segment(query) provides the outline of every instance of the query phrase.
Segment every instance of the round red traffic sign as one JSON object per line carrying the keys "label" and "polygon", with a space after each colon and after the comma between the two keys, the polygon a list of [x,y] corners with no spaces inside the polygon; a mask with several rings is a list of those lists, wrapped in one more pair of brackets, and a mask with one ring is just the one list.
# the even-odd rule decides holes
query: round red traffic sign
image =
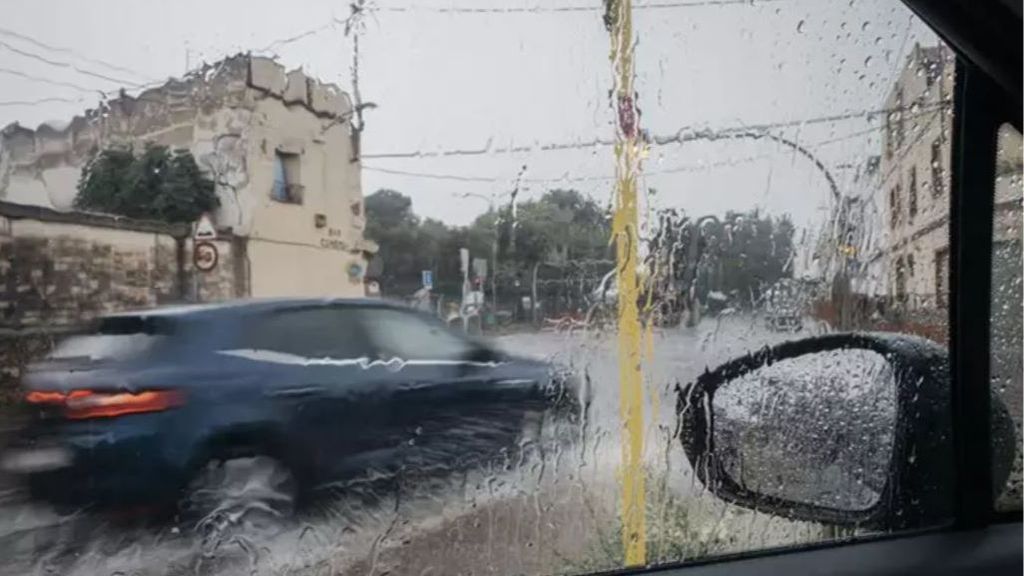
{"label": "round red traffic sign", "polygon": [[196,269],[203,272],[208,272],[214,269],[217,265],[219,258],[217,247],[213,244],[209,242],[199,242],[195,244],[193,254],[193,262]]}

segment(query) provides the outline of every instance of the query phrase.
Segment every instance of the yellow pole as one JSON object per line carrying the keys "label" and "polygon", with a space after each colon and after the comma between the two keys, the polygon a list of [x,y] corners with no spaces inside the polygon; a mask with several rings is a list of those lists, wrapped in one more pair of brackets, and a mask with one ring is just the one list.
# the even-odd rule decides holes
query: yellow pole
{"label": "yellow pole", "polygon": [[622,427],[622,475],[621,498],[622,534],[626,566],[646,565],[645,482],[642,459],[643,447],[642,334],[638,310],[639,290],[637,274],[638,240],[637,175],[639,171],[638,120],[633,91],[634,67],[634,48],[631,15],[631,0],[606,0],[605,21],[611,36],[611,57],[618,116],[615,151],[617,187],[612,231],[616,252],[618,299],[618,343],[621,423]]}

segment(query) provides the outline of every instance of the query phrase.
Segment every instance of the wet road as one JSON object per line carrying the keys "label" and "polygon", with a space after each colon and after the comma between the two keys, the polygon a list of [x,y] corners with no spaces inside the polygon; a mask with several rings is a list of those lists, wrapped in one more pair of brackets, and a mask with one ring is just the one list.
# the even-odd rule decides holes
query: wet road
{"label": "wet road", "polygon": [[[129,526],[115,519],[84,513],[61,515],[45,507],[29,504],[15,487],[0,488],[0,574],[146,575],[165,574],[492,574],[577,573],[620,566],[621,558],[616,510],[619,449],[618,385],[614,335],[610,333],[538,333],[503,336],[496,343],[509,351],[550,359],[589,377],[594,399],[588,416],[571,443],[548,441],[514,461],[498,462],[488,468],[439,477],[399,478],[397,491],[369,482],[346,485],[303,517],[261,533],[225,534],[223,538],[201,540],[188,531],[165,526]],[[720,502],[695,483],[681,450],[671,437],[675,424],[673,387],[732,357],[796,335],[768,331],[757,317],[727,317],[707,320],[698,327],[655,330],[647,345],[645,367],[645,460],[647,464],[648,548],[651,561],[669,561],[748,548],[800,542],[820,537],[820,529],[748,514]]]}

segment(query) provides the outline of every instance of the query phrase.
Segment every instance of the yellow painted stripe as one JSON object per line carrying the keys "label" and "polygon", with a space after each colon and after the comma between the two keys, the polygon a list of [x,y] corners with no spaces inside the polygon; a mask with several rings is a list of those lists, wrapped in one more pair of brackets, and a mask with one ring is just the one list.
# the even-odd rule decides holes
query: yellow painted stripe
{"label": "yellow painted stripe", "polygon": [[[611,59],[616,83],[616,108],[619,114],[615,153],[617,184],[612,233],[616,249],[618,299],[618,345],[619,367],[622,464],[621,509],[625,564],[629,566],[646,564],[645,483],[642,459],[644,439],[642,372],[642,332],[638,308],[640,294],[637,275],[638,251],[638,233],[637,180],[640,156],[636,137],[638,130],[633,91],[634,64],[631,0],[604,0],[610,4]],[[624,130],[623,114],[632,117],[632,126]]]}

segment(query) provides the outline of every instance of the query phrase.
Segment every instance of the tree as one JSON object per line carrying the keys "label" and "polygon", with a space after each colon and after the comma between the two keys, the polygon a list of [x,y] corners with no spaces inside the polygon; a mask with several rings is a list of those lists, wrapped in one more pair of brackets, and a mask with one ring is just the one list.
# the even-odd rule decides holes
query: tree
{"label": "tree", "polygon": [[788,216],[775,217],[763,216],[756,211],[748,213],[728,212],[721,221],[712,215],[691,220],[687,215],[673,210],[666,210],[659,214],[658,224],[648,246],[648,265],[658,269],[657,297],[670,299],[686,293],[686,301],[692,296],[703,302],[711,291],[733,294],[749,304],[757,300],[764,289],[781,279],[792,276],[793,241],[794,227]]}
{"label": "tree", "polygon": [[381,189],[366,197],[364,203],[366,214],[366,233],[377,241],[391,231],[402,228],[414,227],[418,225],[418,219],[412,211],[412,202],[410,198],[397,191],[388,189]]}
{"label": "tree", "polygon": [[499,233],[500,259],[522,272],[537,263],[546,263],[560,266],[573,261],[608,258],[610,228],[607,216],[596,203],[575,190],[554,189],[545,193],[541,198],[518,203],[514,217],[510,206],[502,206],[497,215],[491,211],[478,217],[470,227],[479,235],[493,238],[495,218],[500,215]]}
{"label": "tree", "polygon": [[366,197],[364,201],[367,221],[366,226],[366,235],[379,244],[377,257],[382,262],[381,289],[387,293],[407,294],[418,287],[419,279],[417,234],[420,220],[412,211],[412,203],[410,198],[394,190],[382,189]]}
{"label": "tree", "polygon": [[518,203],[513,220],[511,206],[496,207],[479,216],[468,227],[450,227],[439,221],[430,219],[422,220],[415,215],[410,198],[397,191],[382,189],[366,197],[367,235],[379,244],[378,257],[382,264],[381,284],[383,292],[394,295],[409,295],[419,287],[421,270],[433,270],[435,274],[435,290],[457,298],[461,293],[460,248],[467,248],[474,257],[491,259],[496,239],[499,247],[498,270],[489,270],[490,275],[497,273],[499,293],[516,278],[528,278],[533,266],[538,263],[563,264],[574,259],[608,258],[608,220],[598,205],[574,190],[551,190],[539,199]]}
{"label": "tree", "polygon": [[220,204],[215,192],[214,182],[203,175],[190,152],[183,150],[170,151],[167,147],[148,144],[140,156],[135,156],[130,149],[118,147],[105,149],[93,156],[83,169],[74,203],[76,209],[121,215],[132,218],[158,220],[173,223],[194,221],[202,214],[215,208]]}

